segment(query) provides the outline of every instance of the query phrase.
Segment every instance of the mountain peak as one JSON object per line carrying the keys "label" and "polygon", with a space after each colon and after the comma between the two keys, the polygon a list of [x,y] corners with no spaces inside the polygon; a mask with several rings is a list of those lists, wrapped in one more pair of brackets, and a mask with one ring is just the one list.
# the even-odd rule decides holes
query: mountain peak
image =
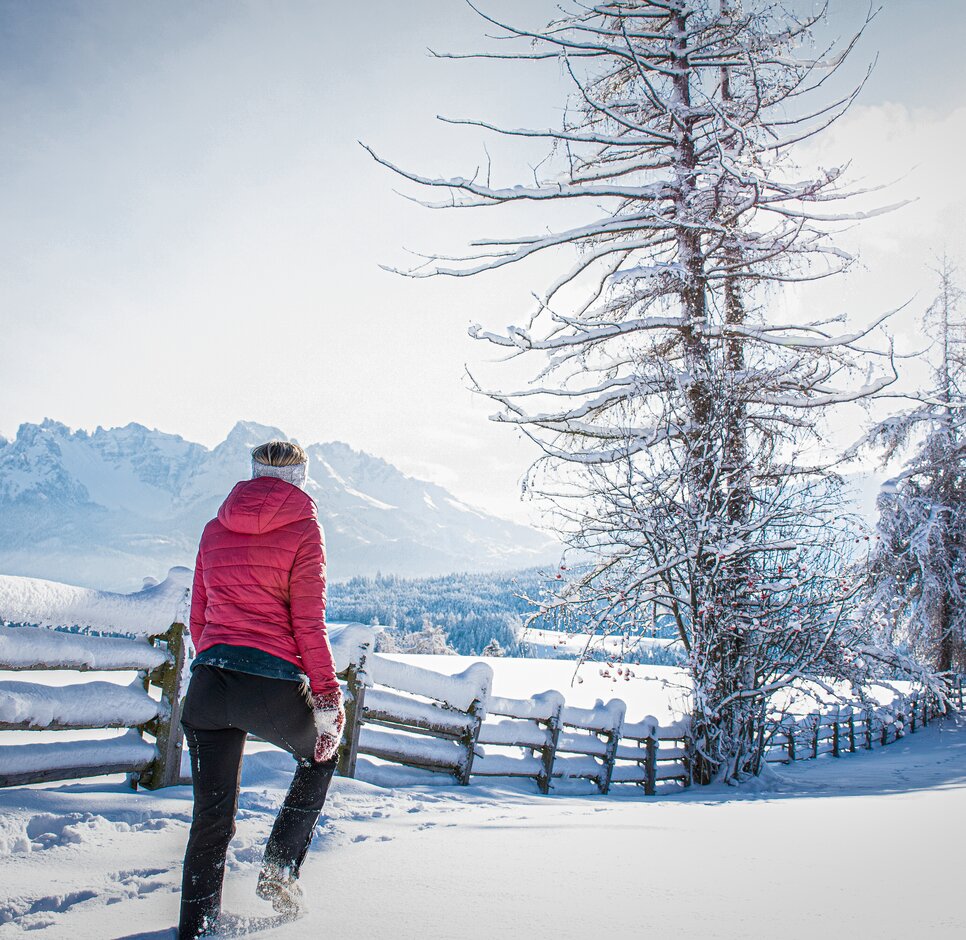
{"label": "mountain peak", "polygon": [[288,436],[279,428],[262,424],[252,421],[238,421],[231,429],[222,445],[229,444],[237,446],[241,444],[250,448],[257,446],[270,440],[289,440]]}
{"label": "mountain peak", "polygon": [[[23,423],[18,427],[17,440],[36,440],[40,434],[59,437],[71,437],[72,431],[68,426],[45,416],[40,424],[30,423]],[[78,432],[85,436],[86,432]]]}

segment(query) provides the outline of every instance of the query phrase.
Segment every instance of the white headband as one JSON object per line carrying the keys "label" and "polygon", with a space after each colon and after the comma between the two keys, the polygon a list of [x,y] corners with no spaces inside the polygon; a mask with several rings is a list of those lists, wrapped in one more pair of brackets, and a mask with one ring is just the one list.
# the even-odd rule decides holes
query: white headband
{"label": "white headband", "polygon": [[274,466],[262,463],[252,458],[252,479],[263,477],[271,477],[280,479],[292,485],[304,490],[307,482],[307,463],[292,464],[287,466]]}

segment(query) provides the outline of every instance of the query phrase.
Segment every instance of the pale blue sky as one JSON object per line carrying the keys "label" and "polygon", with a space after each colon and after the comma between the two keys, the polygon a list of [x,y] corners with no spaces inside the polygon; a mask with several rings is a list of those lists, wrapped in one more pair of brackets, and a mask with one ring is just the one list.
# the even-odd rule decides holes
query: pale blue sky
{"label": "pale blue sky", "polygon": [[[514,510],[516,483],[532,452],[484,417],[495,408],[464,390],[464,361],[496,380],[490,351],[466,339],[466,324],[478,320],[497,330],[514,321],[553,271],[547,262],[482,280],[410,282],[379,270],[378,262],[405,263],[403,246],[457,252],[470,236],[535,228],[542,222],[525,213],[473,216],[423,211],[392,193],[399,182],[368,160],[356,139],[428,174],[469,174],[482,157],[483,132],[439,125],[433,115],[478,116],[514,126],[552,122],[566,90],[556,65],[434,61],[424,50],[481,48],[487,27],[459,0],[349,4],[286,2],[1,2],[0,18],[0,433],[11,437],[19,423],[51,416],[78,428],[139,422],[213,445],[240,417],[277,425],[306,443],[340,438],[450,487],[464,498],[506,515]],[[879,51],[879,64],[853,116],[805,157],[828,163],[854,157],[855,173],[880,182],[903,176],[895,198],[919,195],[917,205],[847,236],[863,253],[864,268],[806,300],[792,295],[788,304],[836,304],[863,316],[930,288],[924,263],[944,243],[964,257],[963,151],[966,91],[962,38],[966,33],[966,4],[955,0],[889,0],[856,56],[856,69]],[[498,175],[516,182],[539,152],[488,139]],[[535,23],[553,15],[555,4],[541,0],[490,0],[485,8],[500,14],[515,11]],[[833,0],[830,29],[846,33],[867,8],[861,0]]]}

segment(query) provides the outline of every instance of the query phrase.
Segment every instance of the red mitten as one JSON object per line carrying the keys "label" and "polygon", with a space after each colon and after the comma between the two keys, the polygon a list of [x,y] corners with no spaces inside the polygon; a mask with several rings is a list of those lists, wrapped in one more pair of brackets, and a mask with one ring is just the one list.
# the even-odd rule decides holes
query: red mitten
{"label": "red mitten", "polygon": [[330,761],[336,754],[345,724],[345,713],[341,689],[336,689],[332,692],[312,694],[313,715],[318,734],[315,749],[315,762]]}

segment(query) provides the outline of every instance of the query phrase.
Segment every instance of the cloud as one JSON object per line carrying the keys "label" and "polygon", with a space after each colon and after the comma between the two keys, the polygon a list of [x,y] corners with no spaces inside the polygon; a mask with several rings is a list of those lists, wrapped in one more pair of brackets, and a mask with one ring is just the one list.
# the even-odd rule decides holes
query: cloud
{"label": "cloud", "polygon": [[966,189],[962,184],[962,154],[966,141],[966,105],[942,114],[932,109],[912,109],[901,103],[888,102],[877,105],[856,107],[828,131],[798,149],[797,157],[805,166],[832,166],[850,162],[850,176],[865,186],[885,186],[885,190],[859,198],[855,204],[862,209],[908,200],[914,201],[888,215],[862,224],[841,238],[845,243],[857,243],[865,251],[918,263],[925,261],[928,254],[945,246],[963,256],[966,243]]}

